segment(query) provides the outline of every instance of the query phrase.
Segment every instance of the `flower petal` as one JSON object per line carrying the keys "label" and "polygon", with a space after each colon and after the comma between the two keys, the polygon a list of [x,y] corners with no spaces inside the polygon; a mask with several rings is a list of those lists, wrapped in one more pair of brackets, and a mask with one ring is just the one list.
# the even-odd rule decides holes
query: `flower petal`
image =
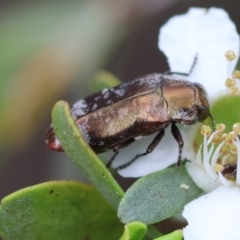
{"label": "flower petal", "polygon": [[199,188],[204,189],[202,190],[206,192],[210,192],[212,191],[220,185],[218,178],[216,177],[215,181],[211,180],[213,179],[211,178],[203,167],[204,166],[199,166],[199,165],[193,162],[191,162],[186,164],[186,168],[189,174],[192,178],[193,180]]}
{"label": "flower petal", "polygon": [[[164,52],[168,59],[171,71],[177,72],[188,73],[193,63],[195,57],[197,54],[197,61],[191,74],[188,79],[193,82],[198,82],[203,84],[207,90],[208,94],[211,98],[216,97],[220,90],[226,89],[225,88],[224,82],[227,77],[228,63],[224,56],[225,52],[228,50],[233,50],[238,56],[239,52],[239,36],[233,23],[230,19],[228,15],[223,9],[215,8],[206,9],[202,8],[190,8],[188,12],[185,14],[172,17],[160,30],[158,46],[160,50]],[[232,65],[231,63],[231,72],[232,72],[237,62],[237,58]]]}
{"label": "flower petal", "polygon": [[185,240],[211,240],[215,239],[220,240],[224,240],[228,239],[235,240],[240,240],[240,224],[239,220],[240,212],[240,187],[227,187],[221,186],[212,192],[201,197],[197,199],[186,205],[183,212],[183,216],[187,219],[188,225],[183,231]]}
{"label": "flower petal", "polygon": [[[173,164],[177,163],[178,156],[179,152],[178,145],[171,132],[171,128],[170,126],[165,129],[165,134],[161,141],[152,152],[146,156],[141,157],[134,162],[129,166],[117,172],[124,177],[140,177],[159,170],[164,169],[169,166]],[[117,167],[129,162],[130,160],[134,158],[137,154],[146,152],[148,146],[156,135],[155,134],[136,141],[126,148],[121,150],[112,164],[113,168],[117,168]],[[187,142],[184,146],[182,154],[182,159],[186,158],[188,159],[192,158],[195,154],[192,147],[189,143],[193,142],[194,135],[186,132],[192,128],[190,127],[184,127],[185,131],[181,131],[182,136],[184,141]]]}

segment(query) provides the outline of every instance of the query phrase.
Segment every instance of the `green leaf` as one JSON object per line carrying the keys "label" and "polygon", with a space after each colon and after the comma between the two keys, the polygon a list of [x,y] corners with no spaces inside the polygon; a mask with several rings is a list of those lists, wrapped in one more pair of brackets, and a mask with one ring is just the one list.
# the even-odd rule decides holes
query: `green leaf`
{"label": "green leaf", "polygon": [[161,221],[174,215],[181,211],[185,205],[200,195],[201,191],[196,185],[186,171],[185,166],[181,166],[180,168],[174,167],[156,172],[153,173],[141,178],[129,188],[120,203],[118,211],[118,215],[123,223],[127,223],[135,221],[140,221],[149,224],[155,223]]}
{"label": "green leaf", "polygon": [[148,225],[147,233],[146,234],[144,238],[144,240],[152,240],[154,238],[161,236],[163,236],[163,234],[157,230],[155,226],[153,225]]}
{"label": "green leaf", "polygon": [[147,225],[141,222],[139,222],[135,221],[137,222],[132,222],[125,225],[124,228],[124,232],[120,240],[139,240],[143,239],[143,238],[146,233],[147,229]]}
{"label": "green leaf", "polygon": [[101,91],[103,89],[113,87],[118,85],[121,84],[121,81],[116,77],[114,75],[107,71],[101,70],[103,71],[100,71],[95,75],[91,81],[90,85],[91,89],[95,92]]}
{"label": "green leaf", "polygon": [[177,230],[173,232],[164,236],[154,239],[155,240],[182,240],[183,236],[182,230]]}
{"label": "green leaf", "polygon": [[0,234],[4,240],[11,240],[15,239],[22,240],[40,240],[44,239],[59,240],[84,240],[89,239],[93,240],[106,239],[119,239],[123,230],[123,226],[119,221],[116,215],[116,212],[97,191],[89,185],[73,181],[54,181],[40,184],[20,190],[4,198],[1,203],[0,212]]}
{"label": "green leaf", "polygon": [[88,144],[83,137],[70,113],[69,105],[65,101],[60,101],[55,104],[52,113],[52,121],[55,133],[57,137],[61,143],[65,151],[72,161],[79,169],[82,173],[99,191],[116,210],[119,203],[124,194],[123,190],[121,188],[101,161],[92,150]]}

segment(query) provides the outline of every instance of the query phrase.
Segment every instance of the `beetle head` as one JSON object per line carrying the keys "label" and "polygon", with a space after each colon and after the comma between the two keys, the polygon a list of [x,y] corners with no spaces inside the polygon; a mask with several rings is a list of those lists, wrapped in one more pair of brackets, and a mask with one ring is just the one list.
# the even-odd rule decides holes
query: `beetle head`
{"label": "beetle head", "polygon": [[215,122],[213,116],[210,114],[209,109],[209,105],[206,92],[204,88],[201,84],[197,83],[194,83],[194,87],[195,86],[197,90],[197,94],[196,98],[197,102],[198,110],[199,121],[203,121],[204,120],[208,117],[210,117],[212,122],[212,130],[215,131]]}
{"label": "beetle head", "polygon": [[204,88],[201,84],[197,83],[193,83],[193,84],[196,89],[196,107],[197,111],[198,121],[202,121],[206,119],[209,115],[209,105],[206,92]]}
{"label": "beetle head", "polygon": [[195,94],[194,101],[193,100],[191,105],[189,101],[187,106],[182,108],[182,119],[176,120],[176,122],[180,122],[182,124],[186,125],[190,125],[194,124],[198,122],[202,122],[203,121],[210,116],[212,120],[212,124],[214,129],[214,121],[209,111],[209,105],[207,96],[206,92],[204,88],[201,84],[197,83],[193,83],[193,86],[195,90]]}
{"label": "beetle head", "polygon": [[165,100],[168,104],[168,112],[170,116],[173,121],[178,122],[184,125],[191,125],[204,120],[209,116],[209,105],[206,92],[201,84],[196,83],[192,83],[185,81],[169,81],[164,87],[164,92],[163,90]]}

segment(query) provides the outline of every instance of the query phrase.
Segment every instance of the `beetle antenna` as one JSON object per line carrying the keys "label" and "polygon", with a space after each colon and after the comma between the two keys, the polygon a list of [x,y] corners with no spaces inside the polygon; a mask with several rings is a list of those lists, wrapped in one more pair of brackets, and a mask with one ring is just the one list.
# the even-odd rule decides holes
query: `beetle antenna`
{"label": "beetle antenna", "polygon": [[209,113],[209,117],[211,118],[212,124],[212,128],[213,132],[216,130],[215,125],[215,121],[212,115]]}
{"label": "beetle antenna", "polygon": [[163,74],[167,75],[172,75],[176,74],[174,75],[190,76],[195,67],[196,64],[198,59],[198,55],[196,52],[195,58],[194,56],[193,62],[190,69],[188,73],[177,72],[167,71]]}
{"label": "beetle antenna", "polygon": [[198,54],[197,52],[194,58],[193,62],[189,71],[188,76],[190,76],[190,75],[194,69],[196,65],[198,58]]}

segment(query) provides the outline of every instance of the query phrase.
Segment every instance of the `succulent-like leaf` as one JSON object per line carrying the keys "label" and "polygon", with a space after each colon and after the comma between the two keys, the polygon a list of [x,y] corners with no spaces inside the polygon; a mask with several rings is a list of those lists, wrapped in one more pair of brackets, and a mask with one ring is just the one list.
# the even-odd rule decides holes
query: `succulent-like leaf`
{"label": "succulent-like leaf", "polygon": [[18,191],[4,198],[1,203],[0,212],[0,234],[4,240],[11,240],[15,239],[24,240],[40,240],[44,239],[59,240],[84,240],[89,239],[93,240],[106,239],[119,239],[123,230],[123,226],[117,218],[116,212],[98,192],[92,186],[74,181],[52,181],[29,187]]}
{"label": "succulent-like leaf", "polygon": [[139,222],[135,221],[137,222],[132,222],[125,225],[124,228],[124,232],[120,240],[142,240],[144,236],[146,233],[147,229],[147,225],[141,222]]}
{"label": "succulent-like leaf", "polygon": [[182,230],[177,230],[171,233],[155,239],[153,240],[182,240],[183,236]]}
{"label": "succulent-like leaf", "polygon": [[84,138],[76,125],[74,120],[71,115],[69,107],[67,103],[63,101],[58,101],[55,105],[52,112],[52,121],[55,133],[57,137],[61,143],[65,151],[68,155],[74,164],[78,167],[81,172],[99,191],[107,200],[113,207],[117,209],[119,203],[124,194],[123,190],[121,188],[101,161],[92,150]]}
{"label": "succulent-like leaf", "polygon": [[120,203],[118,211],[118,215],[123,223],[127,223],[135,221],[140,221],[149,224],[159,222],[176,214],[181,211],[186,204],[196,198],[202,191],[196,185],[186,171],[185,167],[183,166],[179,168],[174,167],[156,172],[153,173],[141,178],[129,188]]}

